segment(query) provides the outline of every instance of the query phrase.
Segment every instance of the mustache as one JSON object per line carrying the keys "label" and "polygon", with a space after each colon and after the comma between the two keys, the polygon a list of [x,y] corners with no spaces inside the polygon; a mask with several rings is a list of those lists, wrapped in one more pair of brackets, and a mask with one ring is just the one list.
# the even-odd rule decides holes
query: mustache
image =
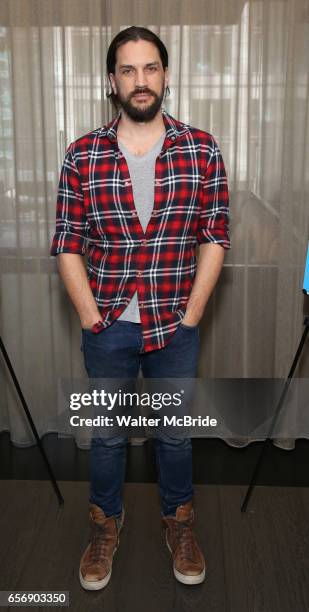
{"label": "mustache", "polygon": [[155,92],[147,88],[141,88],[137,89],[133,92],[130,95],[130,99],[136,95],[141,94],[149,94],[155,96],[156,96]]}

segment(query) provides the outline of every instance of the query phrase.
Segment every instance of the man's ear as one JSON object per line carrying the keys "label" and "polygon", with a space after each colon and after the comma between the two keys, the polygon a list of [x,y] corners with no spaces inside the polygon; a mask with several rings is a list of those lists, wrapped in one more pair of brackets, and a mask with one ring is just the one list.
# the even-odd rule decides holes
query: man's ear
{"label": "man's ear", "polygon": [[114,94],[117,94],[117,89],[115,79],[115,77],[113,73],[110,73],[109,76],[109,80],[112,90]]}

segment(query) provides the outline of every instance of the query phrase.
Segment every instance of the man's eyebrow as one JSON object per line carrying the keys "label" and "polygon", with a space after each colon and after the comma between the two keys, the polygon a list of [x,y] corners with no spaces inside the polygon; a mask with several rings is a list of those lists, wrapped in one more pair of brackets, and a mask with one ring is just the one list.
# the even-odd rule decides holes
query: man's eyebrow
{"label": "man's eyebrow", "polygon": [[[153,62],[148,63],[144,66],[148,67],[153,66],[159,66],[159,62],[158,61],[155,61]],[[121,64],[119,67],[119,69],[128,68],[134,68],[134,66],[133,65],[125,64]]]}

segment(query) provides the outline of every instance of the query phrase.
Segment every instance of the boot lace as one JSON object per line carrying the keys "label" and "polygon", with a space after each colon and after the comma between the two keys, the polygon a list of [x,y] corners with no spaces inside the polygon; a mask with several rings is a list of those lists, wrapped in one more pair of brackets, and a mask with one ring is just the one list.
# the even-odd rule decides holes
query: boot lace
{"label": "boot lace", "polygon": [[182,559],[187,559],[194,560],[194,538],[191,523],[188,521],[175,522],[174,525],[175,525],[177,541],[178,543],[177,548]]}
{"label": "boot lace", "polygon": [[90,560],[95,563],[100,561],[106,558],[107,554],[108,547],[110,543],[111,537],[110,533],[108,532],[108,528],[106,524],[101,525],[96,523],[94,523],[91,537]]}

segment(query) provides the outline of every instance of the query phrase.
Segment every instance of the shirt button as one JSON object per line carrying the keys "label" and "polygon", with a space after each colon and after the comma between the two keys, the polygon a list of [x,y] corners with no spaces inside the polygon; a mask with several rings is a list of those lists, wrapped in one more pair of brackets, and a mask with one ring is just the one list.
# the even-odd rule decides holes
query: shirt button
{"label": "shirt button", "polygon": [[126,181],[125,184],[126,187],[130,186],[130,182]]}
{"label": "shirt button", "polygon": [[153,213],[152,213],[154,217],[158,215],[158,211],[153,211]]}
{"label": "shirt button", "polygon": [[136,211],[132,211],[131,215],[133,216],[131,217],[136,217],[137,216],[137,212]]}
{"label": "shirt button", "polygon": [[147,240],[142,240],[142,246],[147,246]]}
{"label": "shirt button", "polygon": [[176,138],[174,134],[172,137],[171,135],[171,140],[174,141],[175,141]]}
{"label": "shirt button", "polygon": [[144,308],[144,304],[142,303],[140,303],[139,306],[142,310]]}
{"label": "shirt button", "polygon": [[138,277],[142,276],[142,271],[140,270],[137,271],[137,276],[140,276]]}

